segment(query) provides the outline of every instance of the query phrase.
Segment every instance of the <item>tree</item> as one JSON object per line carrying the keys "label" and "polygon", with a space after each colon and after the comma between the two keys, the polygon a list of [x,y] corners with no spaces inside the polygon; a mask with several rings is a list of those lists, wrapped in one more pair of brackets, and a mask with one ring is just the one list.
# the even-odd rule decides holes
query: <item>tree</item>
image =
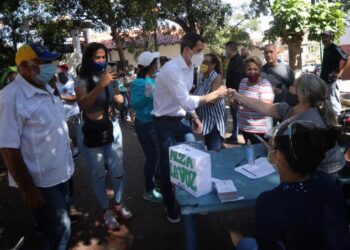
{"label": "tree", "polygon": [[17,50],[17,44],[20,42],[27,42],[36,38],[35,27],[39,22],[45,18],[42,6],[39,1],[31,0],[33,1],[17,0],[4,0],[0,2],[0,22],[3,26],[0,32],[0,37],[9,44],[13,44],[12,45],[15,51]]}
{"label": "tree", "polygon": [[276,0],[272,6],[271,10],[274,20],[270,23],[271,27],[266,33],[266,38],[270,40],[274,40],[278,37],[282,38],[282,43],[287,44],[289,49],[289,65],[293,70],[297,69],[301,69],[301,53],[302,51],[301,46],[308,22],[310,5],[303,0]]}
{"label": "tree", "polygon": [[[157,0],[155,1],[147,1],[148,3],[145,7],[151,10],[155,8],[159,9],[158,13],[158,17],[162,19],[170,20],[176,23],[182,28],[185,33],[192,32],[196,32],[200,34],[204,33],[206,28],[210,25],[214,26],[218,28],[224,26],[225,24],[226,17],[232,14],[231,6],[229,4],[225,4],[220,0],[180,0],[176,1],[170,0]],[[146,2],[141,0],[140,0],[137,2]]]}
{"label": "tree", "polygon": [[278,37],[282,38],[282,42],[288,45],[289,51],[289,64],[292,69],[301,69],[302,62],[301,61],[301,46],[305,33],[309,32],[309,39],[319,41],[322,31],[327,30],[332,30],[335,34],[336,38],[340,36],[344,32],[345,26],[345,15],[341,10],[341,3],[329,3],[325,1],[320,2],[313,5],[307,1],[303,0],[275,0],[271,10],[274,19],[270,24],[270,28],[266,33],[266,38],[270,40],[274,40]]}

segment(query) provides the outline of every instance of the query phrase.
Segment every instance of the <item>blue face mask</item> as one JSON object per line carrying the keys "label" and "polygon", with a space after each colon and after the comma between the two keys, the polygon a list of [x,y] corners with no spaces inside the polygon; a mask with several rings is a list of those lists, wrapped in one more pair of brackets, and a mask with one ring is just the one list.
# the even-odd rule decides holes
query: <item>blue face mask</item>
{"label": "blue face mask", "polygon": [[37,77],[43,82],[46,84],[48,84],[50,80],[54,77],[55,74],[57,69],[56,66],[50,63],[48,64],[43,64],[39,65],[40,69],[40,72]]}
{"label": "blue face mask", "polygon": [[93,62],[93,67],[96,72],[100,72],[102,71],[106,68],[107,64],[107,62]]}

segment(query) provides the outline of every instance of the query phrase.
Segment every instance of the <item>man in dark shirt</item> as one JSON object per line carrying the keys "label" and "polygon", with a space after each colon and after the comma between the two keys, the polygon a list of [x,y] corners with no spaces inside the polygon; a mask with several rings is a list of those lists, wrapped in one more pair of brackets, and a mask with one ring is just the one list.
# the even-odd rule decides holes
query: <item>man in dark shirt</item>
{"label": "man in dark shirt", "polygon": [[271,83],[275,90],[275,98],[274,103],[286,101],[286,97],[288,92],[288,88],[294,83],[295,78],[293,70],[287,65],[282,63],[278,63],[278,52],[276,46],[272,44],[267,44],[264,50],[264,55],[266,63],[262,68],[262,77],[266,79]]}
{"label": "man in dark shirt", "polygon": [[[322,40],[324,47],[323,61],[322,62],[321,77],[325,82],[329,84],[330,89],[329,93],[331,102],[336,115],[340,114],[341,107],[340,98],[340,93],[338,83],[345,68],[349,66],[350,62],[349,56],[345,53],[343,49],[336,45],[332,42],[333,36],[332,32],[326,30],[322,35]],[[346,61],[341,68],[339,64],[341,60]]]}
{"label": "man in dark shirt", "polygon": [[[226,55],[230,60],[227,68],[226,81],[226,87],[234,89],[238,91],[239,85],[244,76],[244,64],[242,58],[238,52],[238,47],[236,43],[231,41],[226,44],[225,51]],[[230,107],[230,112],[232,116],[233,121],[232,136],[225,141],[235,144],[238,143],[237,137],[238,133],[237,107]]]}

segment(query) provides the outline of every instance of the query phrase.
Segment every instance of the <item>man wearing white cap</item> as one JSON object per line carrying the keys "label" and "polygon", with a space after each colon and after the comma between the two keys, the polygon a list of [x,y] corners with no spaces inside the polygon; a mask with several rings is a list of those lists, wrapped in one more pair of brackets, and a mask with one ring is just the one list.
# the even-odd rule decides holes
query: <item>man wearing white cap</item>
{"label": "man wearing white cap", "polygon": [[[341,81],[341,77],[345,69],[350,65],[350,61],[349,57],[342,48],[336,45],[332,42],[333,38],[333,33],[330,31],[325,31],[322,35],[322,40],[324,47],[323,59],[322,64],[320,77],[329,85],[329,92],[330,100],[332,104],[334,110],[337,116],[340,115],[341,106],[340,99],[340,91],[338,86],[338,82]],[[340,68],[340,61],[343,60],[345,62]]]}
{"label": "man wearing white cap", "polygon": [[199,105],[216,102],[227,95],[227,89],[223,86],[205,96],[193,96],[189,94],[193,84],[194,65],[199,66],[202,64],[204,57],[203,53],[204,45],[204,40],[200,35],[193,33],[188,33],[182,38],[180,56],[166,63],[161,69],[156,79],[157,87],[155,91],[153,111],[156,131],[158,136],[158,141],[160,152],[160,173],[161,189],[167,214],[167,219],[172,223],[176,223],[180,221],[179,211],[176,205],[175,199],[170,180],[169,161],[169,148],[179,142],[185,142],[192,134],[192,128],[183,123],[182,121],[187,113],[191,114],[192,119],[195,130],[198,134],[202,132],[202,124],[195,112],[195,110]]}
{"label": "man wearing white cap", "polygon": [[160,56],[159,52],[154,52],[144,51],[138,58],[138,67],[139,71],[136,79],[131,86],[131,105],[136,115],[134,127],[139,141],[144,152],[146,158],[144,166],[145,190],[143,195],[143,199],[153,202],[162,202],[162,195],[155,189],[155,181],[158,181],[158,165],[159,151],[158,149],[156,132],[154,128],[153,116],[151,112],[153,109],[153,102],[154,90],[156,89],[155,76],[158,69],[157,62]]}
{"label": "man wearing white cap", "polygon": [[50,62],[60,57],[59,53],[49,52],[46,48],[36,44],[25,44],[16,52],[16,62],[19,73],[14,81],[0,92],[0,149],[9,173],[10,185],[19,187],[23,197],[25,205],[32,210],[37,222],[44,233],[44,249],[54,249],[63,250],[67,249],[70,237],[69,198],[69,189],[68,182],[72,175],[74,170],[67,125],[61,100],[53,94],[53,90],[46,85],[53,78],[58,68]]}

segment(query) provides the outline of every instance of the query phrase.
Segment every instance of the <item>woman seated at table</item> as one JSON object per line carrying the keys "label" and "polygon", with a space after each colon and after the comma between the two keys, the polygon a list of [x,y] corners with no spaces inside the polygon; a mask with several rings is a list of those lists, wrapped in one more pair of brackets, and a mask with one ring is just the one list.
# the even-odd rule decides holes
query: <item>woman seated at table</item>
{"label": "woman seated at table", "polygon": [[[229,91],[229,97],[230,103],[238,102],[242,105],[258,112],[283,121],[288,119],[299,120],[310,120],[314,122],[318,128],[329,128],[336,125],[336,118],[330,102],[327,98],[328,85],[320,78],[310,74],[305,74],[301,76],[289,87],[289,91],[286,102],[273,104],[260,101],[243,95],[230,88]],[[319,170],[326,172],[334,177],[338,177],[338,173],[345,165],[344,157],[337,144],[327,152],[326,156],[320,164]]]}
{"label": "woman seated at table", "polygon": [[257,249],[261,250],[282,249],[308,250],[313,249],[332,249],[336,250],[349,249],[349,234],[347,209],[341,191],[327,174],[316,170],[328,150],[334,146],[337,133],[335,129],[316,128],[315,124],[310,121],[296,121],[282,125],[276,132],[272,140],[272,146],[268,152],[268,161],[278,169],[281,184],[272,190],[264,192],[258,197],[256,205],[256,241],[251,238],[240,238],[238,233],[230,233],[237,250]]}
{"label": "woman seated at table", "polygon": [[[260,74],[261,62],[259,58],[255,56],[252,56],[247,58],[244,62],[245,66],[245,73],[247,77],[242,80],[239,86],[239,91],[240,95],[244,96],[263,102],[267,104],[272,104],[274,99],[274,92],[270,82],[267,80],[262,78]],[[252,144],[259,143],[259,140],[253,135],[256,134],[263,138],[266,132],[271,128],[272,124],[271,125],[272,120],[263,113],[250,108],[245,106],[241,106],[238,112],[238,121],[240,132],[243,136],[246,143],[249,139]]]}

